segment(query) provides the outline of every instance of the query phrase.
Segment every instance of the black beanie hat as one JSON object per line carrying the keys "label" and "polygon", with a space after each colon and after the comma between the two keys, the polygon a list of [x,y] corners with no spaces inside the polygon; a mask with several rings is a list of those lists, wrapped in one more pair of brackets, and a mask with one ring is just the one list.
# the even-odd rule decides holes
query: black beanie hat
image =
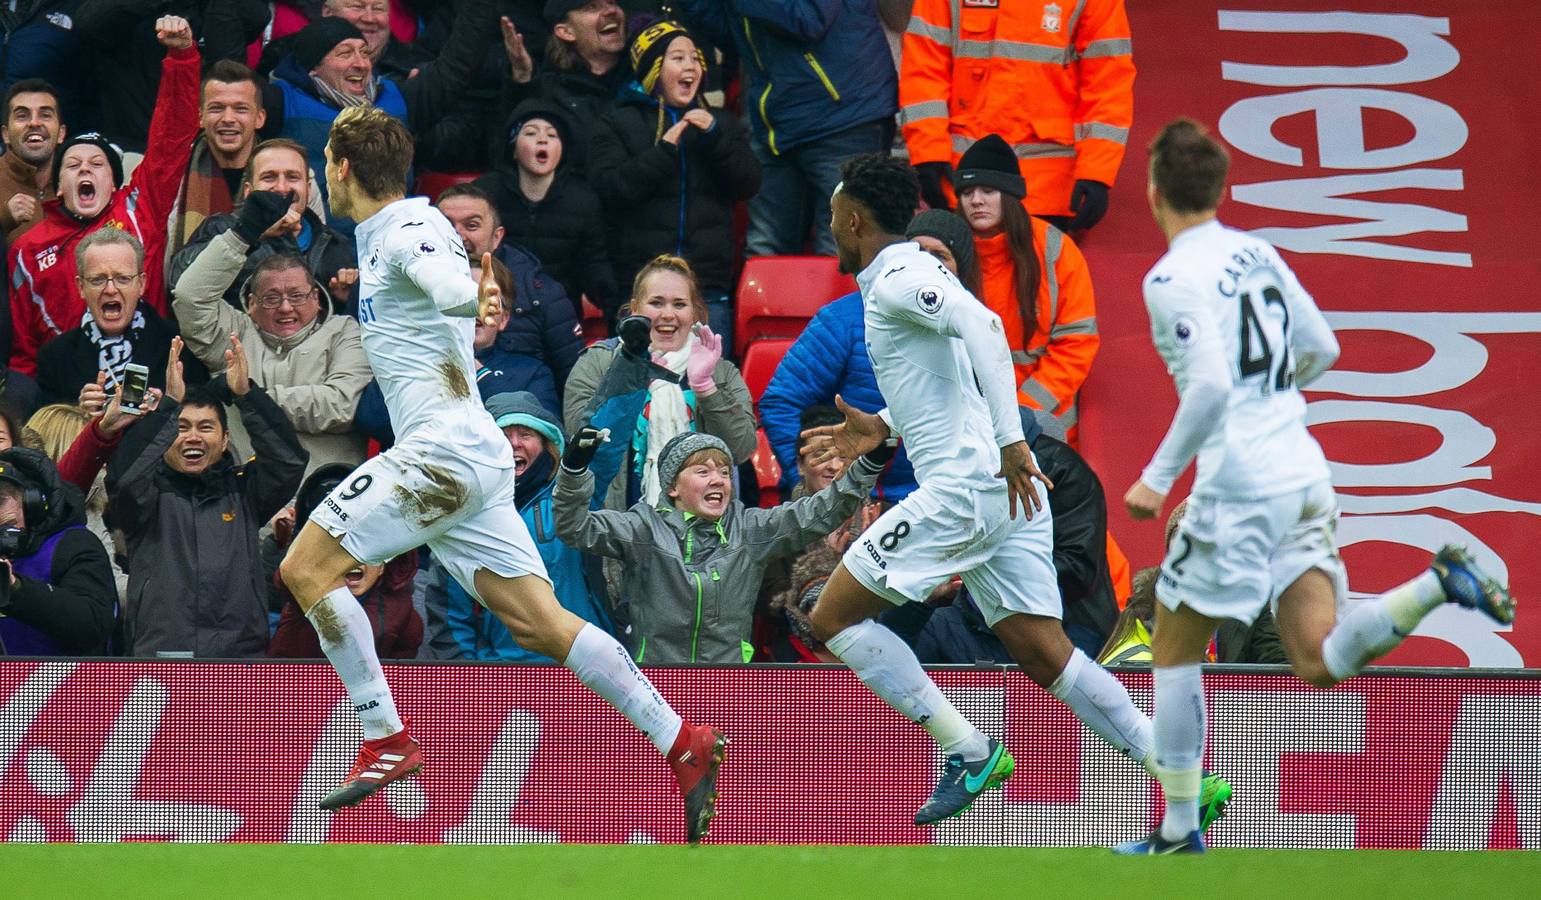
{"label": "black beanie hat", "polygon": [[1000,135],[992,133],[974,143],[962,156],[959,162],[954,181],[955,190],[960,193],[969,186],[982,186],[995,188],[1020,200],[1026,198],[1026,186],[1012,148]]}
{"label": "black beanie hat", "polygon": [[975,251],[973,231],[965,220],[953,212],[937,209],[928,209],[917,214],[910,222],[904,236],[911,239],[923,235],[933,237],[941,241],[952,254],[958,265],[960,272],[967,272],[972,268]]}
{"label": "black beanie hat", "polygon": [[546,0],[542,12],[543,18],[548,26],[553,26],[563,21],[569,12],[580,9],[586,5],[589,0]]}
{"label": "black beanie hat", "polygon": [[577,154],[572,122],[567,113],[559,104],[536,97],[522,101],[514,109],[510,117],[510,126],[508,135],[509,153],[512,161],[512,146],[524,124],[533,119],[539,119],[549,122],[556,130],[562,143],[562,159],[564,163]]}
{"label": "black beanie hat", "polygon": [[121,151],[101,134],[93,131],[84,133],[68,138],[58,149],[53,158],[52,174],[53,184],[57,185],[66,152],[73,147],[80,145],[90,145],[101,149],[106,156],[114,179],[113,191],[124,186],[124,175]]}
{"label": "black beanie hat", "polygon": [[294,35],[291,46],[291,55],[303,71],[310,72],[340,43],[349,39],[366,40],[358,28],[341,17],[325,16],[315,20]]}

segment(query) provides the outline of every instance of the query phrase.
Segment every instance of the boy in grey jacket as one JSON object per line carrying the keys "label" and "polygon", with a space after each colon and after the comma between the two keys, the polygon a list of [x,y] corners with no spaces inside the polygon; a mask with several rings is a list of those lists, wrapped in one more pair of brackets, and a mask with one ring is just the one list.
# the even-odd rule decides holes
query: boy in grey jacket
{"label": "boy in grey jacket", "polygon": [[667,488],[656,509],[641,501],[625,511],[589,508],[595,482],[587,468],[604,436],[587,426],[569,442],[556,483],[554,499],[557,536],[579,550],[624,561],[624,594],[630,601],[637,661],[655,664],[748,662],[754,649],[749,642],[754,607],[765,565],[774,558],[796,554],[846,521],[870,491],[894,450],[884,445],[855,461],[838,480],[819,493],[771,509],[749,508],[733,497],[731,459],[725,442],[710,434],[687,432],[672,438],[658,458],[659,482]]}

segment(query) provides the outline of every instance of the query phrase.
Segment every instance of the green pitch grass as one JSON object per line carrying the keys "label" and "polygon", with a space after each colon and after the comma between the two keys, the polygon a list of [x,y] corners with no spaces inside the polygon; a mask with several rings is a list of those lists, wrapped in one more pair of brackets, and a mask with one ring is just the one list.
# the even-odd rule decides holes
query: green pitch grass
{"label": "green pitch grass", "polygon": [[668,846],[573,846],[457,847],[354,845],[295,846],[127,844],[86,846],[0,846],[0,895],[9,898],[301,898],[393,900],[471,898],[658,898],[701,900],[712,897],[837,898],[1071,898],[1212,897],[1246,899],[1270,897],[1333,898],[1339,900],[1536,897],[1541,878],[1541,853],[1509,852],[1478,853],[1218,850],[1200,858],[1120,859],[1101,849],[967,849],[934,847]]}

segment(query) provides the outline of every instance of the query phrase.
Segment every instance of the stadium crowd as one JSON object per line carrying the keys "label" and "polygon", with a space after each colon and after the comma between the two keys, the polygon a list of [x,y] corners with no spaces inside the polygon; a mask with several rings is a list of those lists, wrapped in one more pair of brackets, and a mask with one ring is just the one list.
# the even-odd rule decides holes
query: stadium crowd
{"label": "stadium crowd", "polygon": [[[1091,656],[1148,661],[1150,574],[1135,575],[1109,534],[1102,484],[1077,451],[1077,397],[1098,349],[1093,277],[1073,238],[1103,217],[1131,124],[1134,68],[1124,3],[949,3],[944,0],[276,0],[18,0],[0,10],[5,46],[0,212],[8,293],[0,347],[7,361],[0,443],[0,653],[319,657],[316,634],[274,573],[286,545],[318,502],[395,436],[360,342],[354,223],[328,211],[325,148],[330,121],[348,106],[375,105],[407,124],[416,141],[416,183],[456,228],[474,265],[488,252],[506,305],[495,324],[476,327],[477,389],[515,453],[518,503],[564,607],[620,638],[642,663],[831,660],[808,626],[808,613],[843,550],[890,504],[916,487],[903,447],[814,466],[798,434],[883,405],[864,346],[860,295],[796,299],[820,308],[753,392],[737,365],[749,336],[736,334],[735,288],[748,257],[832,253],[829,199],[850,156],[888,150],[910,158],[925,205],[908,230],[1003,320],[1017,373],[1024,426],[1047,475],[1067,635]],[[354,570],[347,583],[373,622],[380,657],[538,662],[424,550]],[[1009,661],[957,579],[888,621],[929,662]],[[1281,660],[1266,622],[1220,643],[1226,660]],[[650,380],[613,377],[641,359],[662,368]],[[780,485],[756,476],[779,465]]]}

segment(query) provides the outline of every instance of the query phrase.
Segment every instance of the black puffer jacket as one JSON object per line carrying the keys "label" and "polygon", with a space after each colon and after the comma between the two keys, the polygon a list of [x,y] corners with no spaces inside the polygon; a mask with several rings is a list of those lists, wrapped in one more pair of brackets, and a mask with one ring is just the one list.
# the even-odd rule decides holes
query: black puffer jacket
{"label": "black puffer jacket", "polygon": [[[302,251],[294,238],[287,235],[262,240],[248,252],[246,263],[224,295],[226,302],[237,309],[246,309],[243,294],[246,285],[258,265],[265,259],[278,253],[297,255],[305,259],[307,268],[323,289],[327,288],[330,280],[341,269],[358,267],[357,255],[353,242],[345,235],[324,223],[307,209],[303,216],[311,231],[310,249]],[[215,237],[231,229],[238,220],[239,205],[235,212],[210,216],[195,231],[185,246],[173,256],[167,285],[175,286],[183,273]],[[334,311],[342,311],[344,306],[351,311],[357,307],[351,302],[344,304],[334,302]]]}
{"label": "black puffer jacket", "polygon": [[[629,90],[616,107],[595,126],[588,178],[611,217],[610,247],[620,284],[627,284],[646,262],[661,252],[681,255],[693,266],[701,291],[709,297],[732,291],[733,255],[732,205],[753,196],[759,189],[762,172],[743,129],[732,116],[711,110],[715,126],[706,132],[687,126],[679,147],[659,139],[659,102],[637,90]],[[680,117],[680,111],[664,108],[662,126],[665,131]]]}
{"label": "black puffer jacket", "polygon": [[532,254],[506,242],[496,251],[496,255],[510,271],[515,285],[509,321],[496,340],[497,349],[544,361],[553,373],[559,396],[574,364],[584,348],[581,325],[561,284],[543,271],[539,260]]}
{"label": "black puffer jacket", "polygon": [[223,374],[212,379],[209,390],[241,411],[255,456],[241,465],[231,450],[199,476],[183,474],[166,465],[163,456],[177,438],[179,404],[164,397],[158,408],[129,430],[108,466],[109,522],[126,533],[130,563],[129,584],[123,607],[124,650],[130,656],[152,656],[159,651],[192,651],[198,657],[261,657],[268,643],[267,592],[258,550],[258,531],[298,491],[309,456],[282,410],[256,384],[241,398],[232,397]]}
{"label": "black puffer jacket", "polygon": [[505,230],[505,244],[513,244],[534,253],[544,270],[561,284],[577,316],[581,318],[581,298],[585,295],[611,319],[614,309],[625,299],[622,288],[618,288],[607,244],[606,228],[599,200],[591,188],[568,168],[565,146],[563,163],[545,198],[537,202],[529,201],[520,190],[517,171],[505,161],[503,167],[473,182],[490,195]]}

